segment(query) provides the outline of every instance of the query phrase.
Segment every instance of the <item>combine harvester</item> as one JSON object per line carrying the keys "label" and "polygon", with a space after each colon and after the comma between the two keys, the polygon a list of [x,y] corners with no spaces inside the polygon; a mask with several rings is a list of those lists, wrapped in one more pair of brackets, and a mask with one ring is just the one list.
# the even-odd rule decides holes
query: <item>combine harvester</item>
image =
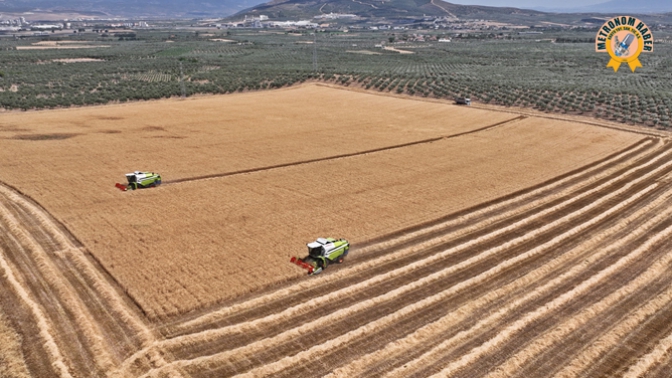
{"label": "combine harvester", "polygon": [[127,185],[116,183],[115,186],[123,191],[130,190],[128,189],[134,190],[140,188],[148,188],[155,187],[161,184],[161,178],[160,174],[155,173],[151,172],[146,172],[137,171],[125,175],[127,179],[128,183]]}
{"label": "combine harvester", "polygon": [[309,275],[319,274],[329,265],[333,263],[342,263],[349,252],[349,243],[346,239],[324,238],[319,238],[315,241],[307,244],[309,255],[302,259],[293,256],[289,261],[307,270]]}

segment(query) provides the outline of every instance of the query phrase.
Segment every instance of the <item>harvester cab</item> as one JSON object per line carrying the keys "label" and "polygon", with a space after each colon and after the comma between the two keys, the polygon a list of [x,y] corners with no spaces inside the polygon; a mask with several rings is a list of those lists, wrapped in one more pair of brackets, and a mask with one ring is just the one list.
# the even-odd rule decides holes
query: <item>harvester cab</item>
{"label": "harvester cab", "polygon": [[302,258],[292,257],[290,261],[295,264],[307,270],[309,275],[319,274],[329,265],[333,263],[342,263],[349,252],[349,243],[346,239],[324,238],[319,238],[314,242],[308,243],[308,257]]}
{"label": "harvester cab", "polygon": [[140,188],[146,188],[155,187],[161,184],[161,178],[160,174],[151,172],[147,172],[135,171],[135,172],[126,174],[125,175],[129,184],[125,185],[119,183],[115,184],[116,187],[124,191],[129,190],[134,190]]}

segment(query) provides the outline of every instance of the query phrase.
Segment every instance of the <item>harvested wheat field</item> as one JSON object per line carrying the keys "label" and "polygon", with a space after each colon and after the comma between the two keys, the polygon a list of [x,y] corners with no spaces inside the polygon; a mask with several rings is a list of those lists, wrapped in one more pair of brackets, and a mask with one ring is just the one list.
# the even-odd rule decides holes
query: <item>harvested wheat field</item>
{"label": "harvested wheat field", "polygon": [[[343,90],[315,84],[274,91],[41,112],[5,113],[0,121],[0,249],[1,290],[0,347],[18,376],[207,377],[365,377],[490,376],[494,377],[663,376],[668,373],[672,343],[672,241],[672,151],[667,138],[579,123]],[[312,278],[287,261],[291,255],[304,255],[305,243],[319,236],[347,237],[353,246],[346,262]],[[112,185],[135,169],[161,172],[165,184],[157,188],[122,193]]]}

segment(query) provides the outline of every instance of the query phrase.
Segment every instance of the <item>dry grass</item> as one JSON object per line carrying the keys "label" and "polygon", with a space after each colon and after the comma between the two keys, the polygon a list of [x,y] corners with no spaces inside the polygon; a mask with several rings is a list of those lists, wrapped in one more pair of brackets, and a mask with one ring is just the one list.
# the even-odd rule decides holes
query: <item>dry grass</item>
{"label": "dry grass", "polygon": [[42,41],[33,43],[32,45],[39,46],[55,46],[77,44],[86,44],[90,43],[88,41],[66,40],[62,40],[60,41]]}
{"label": "dry grass", "polygon": [[53,59],[52,61],[56,62],[67,63],[89,62],[101,62],[105,61],[103,59],[89,58],[66,58],[62,59]]}
{"label": "dry grass", "polygon": [[363,54],[368,55],[382,55],[382,53],[373,51],[365,50],[346,50],[346,52],[351,53]]}
{"label": "dry grass", "polygon": [[399,49],[392,47],[385,47],[382,49],[389,51],[397,52],[401,54],[413,54],[416,52]]}
{"label": "dry grass", "polygon": [[[342,91],[313,85],[279,91],[44,112],[7,113],[0,123],[0,161],[10,161],[0,178],[31,195],[64,222],[84,243],[152,318],[188,312],[304,273],[286,261],[291,255],[302,254],[307,242],[319,235],[345,237],[355,243],[438,217],[546,180],[601,158],[640,139],[637,135],[565,122],[531,118],[468,135],[374,153],[240,175],[168,185],[155,189],[123,194],[112,187],[128,170],[145,169],[161,172],[166,182],[351,153],[465,132],[510,119],[512,115],[435,103]],[[69,139],[16,140],[15,128],[28,129],[20,135],[79,134]]]}
{"label": "dry grass", "polygon": [[41,45],[37,46],[16,46],[16,50],[36,50],[57,49],[79,49],[102,48],[106,48],[111,46],[109,45]]}

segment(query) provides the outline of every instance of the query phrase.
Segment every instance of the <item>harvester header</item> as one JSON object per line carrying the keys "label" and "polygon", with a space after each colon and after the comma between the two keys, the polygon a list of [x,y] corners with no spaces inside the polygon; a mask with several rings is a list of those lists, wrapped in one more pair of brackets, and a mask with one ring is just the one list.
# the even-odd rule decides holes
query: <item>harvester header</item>
{"label": "harvester header", "polygon": [[324,238],[319,238],[314,242],[308,243],[308,256],[304,258],[291,257],[290,262],[295,264],[307,270],[309,275],[318,274],[324,270],[329,265],[333,263],[342,263],[349,252],[349,243],[346,239]]}

